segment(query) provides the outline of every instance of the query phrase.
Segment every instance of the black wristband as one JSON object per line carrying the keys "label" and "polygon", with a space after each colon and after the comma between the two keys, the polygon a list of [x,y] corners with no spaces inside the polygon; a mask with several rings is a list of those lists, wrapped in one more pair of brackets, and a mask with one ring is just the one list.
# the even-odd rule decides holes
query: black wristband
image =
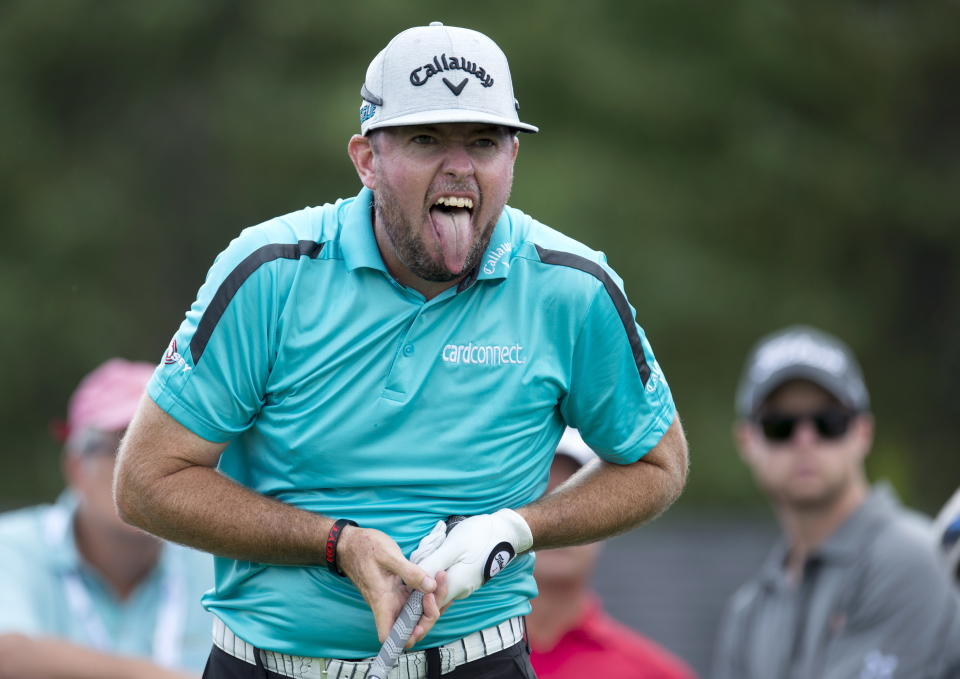
{"label": "black wristband", "polygon": [[325,550],[325,558],[326,564],[330,572],[336,575],[345,577],[346,574],[340,569],[337,563],[337,547],[343,528],[347,525],[358,526],[357,522],[347,519],[338,519],[333,524],[328,534]]}

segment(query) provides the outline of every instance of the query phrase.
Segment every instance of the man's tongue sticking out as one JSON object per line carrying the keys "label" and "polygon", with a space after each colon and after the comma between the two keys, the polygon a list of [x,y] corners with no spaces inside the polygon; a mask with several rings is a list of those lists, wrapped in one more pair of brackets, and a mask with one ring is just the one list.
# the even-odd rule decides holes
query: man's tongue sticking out
{"label": "man's tongue sticking out", "polygon": [[434,230],[439,243],[444,266],[451,274],[459,274],[463,272],[472,243],[472,235],[469,210],[462,208],[448,208],[434,207],[429,211]]}

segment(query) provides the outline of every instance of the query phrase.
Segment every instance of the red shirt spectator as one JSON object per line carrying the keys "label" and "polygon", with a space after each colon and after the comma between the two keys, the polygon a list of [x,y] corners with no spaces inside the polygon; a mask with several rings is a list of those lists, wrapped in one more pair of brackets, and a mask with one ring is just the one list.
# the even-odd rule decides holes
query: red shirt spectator
{"label": "red shirt spectator", "polygon": [[531,660],[539,679],[694,679],[695,674],[685,663],[658,645],[611,618],[604,612],[595,596],[591,596],[577,624],[566,632],[552,648],[539,648],[532,646]]}

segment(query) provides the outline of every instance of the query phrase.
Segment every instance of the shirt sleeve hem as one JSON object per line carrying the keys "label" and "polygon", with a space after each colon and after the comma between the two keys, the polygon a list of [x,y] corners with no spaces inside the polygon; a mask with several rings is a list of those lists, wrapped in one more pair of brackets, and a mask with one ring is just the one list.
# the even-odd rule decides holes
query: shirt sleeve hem
{"label": "shirt sleeve hem", "polygon": [[206,440],[216,443],[228,442],[234,437],[234,433],[225,431],[212,424],[194,412],[168,389],[164,384],[151,381],[147,387],[147,392],[151,399],[163,410],[180,424],[195,434]]}
{"label": "shirt sleeve hem", "polygon": [[655,418],[641,436],[638,444],[627,450],[612,456],[604,456],[603,459],[614,464],[632,464],[643,457],[659,443],[671,425],[676,415],[676,409],[671,399],[661,408]]}

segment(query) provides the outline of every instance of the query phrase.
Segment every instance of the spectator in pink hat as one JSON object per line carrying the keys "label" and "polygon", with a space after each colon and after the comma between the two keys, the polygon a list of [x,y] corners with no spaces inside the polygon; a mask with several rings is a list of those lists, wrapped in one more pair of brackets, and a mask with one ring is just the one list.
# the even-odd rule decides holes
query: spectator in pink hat
{"label": "spectator in pink hat", "polygon": [[62,462],[67,487],[54,504],[31,507],[0,516],[0,678],[116,678],[179,679],[200,674],[208,651],[210,619],[198,603],[200,594],[212,584],[212,564],[207,555],[163,542],[120,521],[111,498],[113,469],[119,441],[132,418],[154,366],[113,358],[82,379],[69,401]]}

